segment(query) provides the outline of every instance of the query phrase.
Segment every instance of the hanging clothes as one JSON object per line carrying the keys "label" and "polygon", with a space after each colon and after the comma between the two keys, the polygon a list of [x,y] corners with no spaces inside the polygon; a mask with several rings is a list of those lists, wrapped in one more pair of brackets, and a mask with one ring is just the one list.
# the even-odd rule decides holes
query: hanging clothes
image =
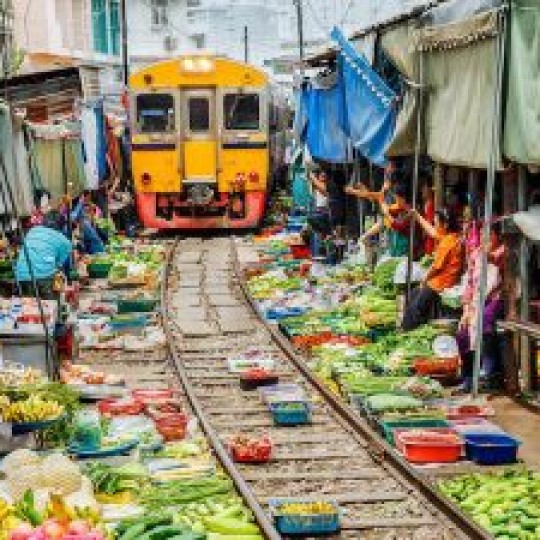
{"label": "hanging clothes", "polygon": [[71,122],[65,122],[61,124],[50,125],[46,124],[29,124],[31,135],[30,149],[32,162],[39,179],[39,185],[35,184],[35,190],[46,190],[53,199],[60,198],[68,192],[72,195],[76,195],[81,192],[85,185],[85,173],[81,145],[79,124]]}
{"label": "hanging clothes", "polygon": [[[4,167],[0,175],[1,190],[0,199],[0,213],[13,215],[15,210],[19,216],[29,216],[33,206],[33,192],[28,159],[28,153],[25,145],[23,119],[11,114],[10,108],[6,105],[0,103],[0,151],[2,155]],[[13,202],[10,197],[9,190],[13,197]]]}
{"label": "hanging clothes", "polygon": [[100,181],[100,174],[98,154],[98,126],[97,117],[93,106],[83,105],[81,112],[81,136],[83,144],[84,157],[85,183],[85,188],[91,190],[98,189]]}
{"label": "hanging clothes", "polygon": [[115,175],[118,175],[121,168],[121,158],[119,141],[112,120],[108,117],[105,117],[106,133],[107,157],[112,174],[113,170]]}

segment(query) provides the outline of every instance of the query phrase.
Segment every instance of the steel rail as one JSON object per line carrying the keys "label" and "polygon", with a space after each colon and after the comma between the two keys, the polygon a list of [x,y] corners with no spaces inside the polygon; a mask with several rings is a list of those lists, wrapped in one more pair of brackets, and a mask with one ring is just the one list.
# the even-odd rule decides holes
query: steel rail
{"label": "steel rail", "polygon": [[280,332],[278,328],[269,324],[261,315],[254,300],[248,291],[247,284],[239,263],[235,240],[231,237],[231,248],[233,268],[238,283],[245,299],[258,319],[264,326],[281,350],[302,374],[323,396],[326,401],[334,410],[355,432],[368,441],[375,456],[398,473],[398,477],[414,487],[438,510],[452,522],[458,530],[472,540],[489,540],[493,538],[490,534],[473,521],[454,503],[442,495],[424,478],[409,465],[407,461],[396,454],[391,446],[376,433],[363,418],[358,415],[354,410],[330,392],[326,386],[317,378],[293,348],[289,340]]}
{"label": "steel rail", "polygon": [[220,462],[233,481],[238,491],[255,516],[256,520],[267,540],[281,540],[281,536],[277,531],[268,516],[255,497],[247,483],[239,472],[207,418],[200,402],[195,394],[175,344],[175,340],[169,324],[167,291],[168,289],[169,275],[175,251],[178,244],[177,238],[167,256],[161,289],[160,308],[162,323],[168,344],[168,348],[174,363],[174,367],[181,381],[185,395],[198,419],[205,434],[209,440]]}

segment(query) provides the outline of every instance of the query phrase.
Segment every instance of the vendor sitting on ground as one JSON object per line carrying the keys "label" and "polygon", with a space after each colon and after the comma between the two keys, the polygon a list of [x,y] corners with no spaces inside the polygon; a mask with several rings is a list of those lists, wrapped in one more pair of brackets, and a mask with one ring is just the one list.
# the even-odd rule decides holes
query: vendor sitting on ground
{"label": "vendor sitting on ground", "polygon": [[[44,224],[33,227],[27,233],[18,255],[15,270],[15,276],[21,287],[23,294],[29,296],[34,295],[32,277],[36,280],[40,296],[45,299],[54,299],[54,291],[53,282],[55,277],[68,262],[72,251],[72,244],[63,233],[58,230],[59,225],[58,217],[51,213],[45,216]],[[28,266],[28,258],[30,262],[32,273]]]}
{"label": "vendor sitting on ground", "polygon": [[423,282],[416,288],[412,292],[404,314],[402,326],[404,330],[412,330],[428,322],[439,299],[440,293],[445,289],[455,286],[459,280],[462,267],[462,244],[459,234],[459,227],[456,217],[446,209],[440,209],[435,214],[435,222],[433,226],[415,210],[411,213],[425,232],[435,239],[436,245],[434,253],[434,261],[427,273]]}

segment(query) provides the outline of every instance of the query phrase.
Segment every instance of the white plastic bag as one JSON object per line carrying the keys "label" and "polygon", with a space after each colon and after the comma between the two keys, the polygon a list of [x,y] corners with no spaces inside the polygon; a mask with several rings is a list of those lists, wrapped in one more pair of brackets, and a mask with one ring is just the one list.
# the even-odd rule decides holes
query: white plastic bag
{"label": "white plastic bag", "polygon": [[533,206],[528,211],[518,212],[513,215],[513,219],[518,228],[520,229],[523,234],[534,241],[540,241],[540,206]]}

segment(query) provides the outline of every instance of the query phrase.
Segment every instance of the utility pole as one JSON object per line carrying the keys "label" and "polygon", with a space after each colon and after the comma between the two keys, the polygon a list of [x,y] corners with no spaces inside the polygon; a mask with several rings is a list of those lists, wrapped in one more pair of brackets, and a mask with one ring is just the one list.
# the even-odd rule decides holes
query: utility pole
{"label": "utility pole", "polygon": [[304,42],[303,19],[303,0],[293,0],[296,7],[297,21],[298,42],[298,46],[300,66],[300,72],[303,80],[304,72]]}
{"label": "utility pole", "polygon": [[125,88],[127,90],[129,79],[129,69],[128,46],[128,34],[127,21],[126,0],[121,0],[120,8],[121,10],[121,30],[122,50],[123,72],[123,80]]}
{"label": "utility pole", "polygon": [[248,25],[244,26],[244,62],[247,64],[249,60],[249,44]]}

